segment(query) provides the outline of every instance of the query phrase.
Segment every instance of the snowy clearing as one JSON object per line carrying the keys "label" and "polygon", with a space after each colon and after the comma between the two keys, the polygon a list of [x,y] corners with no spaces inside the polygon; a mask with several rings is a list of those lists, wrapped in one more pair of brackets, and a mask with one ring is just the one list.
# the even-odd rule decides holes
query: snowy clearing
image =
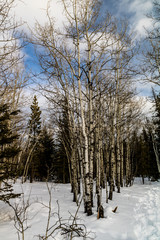
{"label": "snowy clearing", "polygon": [[[86,225],[87,229],[90,233],[86,239],[93,237],[98,240],[160,240],[160,182],[148,182],[147,180],[143,186],[140,179],[136,179],[134,185],[131,187],[121,189],[121,193],[119,194],[115,192],[113,201],[109,201],[109,205],[105,203],[105,192],[103,192],[103,204],[105,211],[105,218],[97,220],[96,206],[94,209],[94,214],[88,218],[83,212],[83,204],[81,204],[78,214],[78,223]],[[14,185],[15,192],[20,192],[23,188],[25,203],[29,198],[30,205],[28,209],[28,217],[27,226],[29,227],[25,232],[25,240],[39,239],[39,234],[44,236],[47,223],[49,196],[46,183],[36,182],[32,184],[26,183],[22,185],[19,182]],[[70,184],[62,185],[64,184],[53,184],[52,189],[52,212],[58,212],[57,199],[59,206],[60,216],[65,223],[69,223],[69,217],[71,223],[71,214],[74,215],[77,208],[76,204],[72,202],[72,195],[70,192]],[[14,226],[13,213],[12,209],[6,204],[0,201],[0,240],[17,240],[18,238],[17,231]],[[66,239],[66,235],[62,235],[57,231],[53,234],[56,240]],[[53,214],[51,221],[51,225],[53,225],[57,219],[57,215]],[[118,207],[116,213],[111,212],[117,205]],[[21,201],[18,199],[12,201],[12,203],[16,202],[17,204]],[[73,238],[76,239],[85,239],[83,238]],[[96,198],[95,200],[95,206],[96,204]]]}

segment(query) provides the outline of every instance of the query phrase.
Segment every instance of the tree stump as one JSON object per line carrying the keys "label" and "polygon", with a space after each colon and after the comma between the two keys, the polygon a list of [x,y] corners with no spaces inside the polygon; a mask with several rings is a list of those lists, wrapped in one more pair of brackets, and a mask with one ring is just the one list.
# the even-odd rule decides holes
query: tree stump
{"label": "tree stump", "polygon": [[104,209],[102,205],[100,205],[98,209],[97,219],[102,218],[104,218]]}

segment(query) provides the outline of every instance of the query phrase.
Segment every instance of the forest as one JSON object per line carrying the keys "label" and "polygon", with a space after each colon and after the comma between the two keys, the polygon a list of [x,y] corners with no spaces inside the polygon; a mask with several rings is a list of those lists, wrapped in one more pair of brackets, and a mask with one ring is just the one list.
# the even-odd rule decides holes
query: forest
{"label": "forest", "polygon": [[[22,31],[24,23],[20,21],[16,22],[14,17],[10,14],[17,3],[17,0],[0,0],[0,7],[0,200],[6,203],[12,198],[16,198],[20,195],[14,192],[9,180],[21,179],[22,183],[29,181],[31,184],[36,181],[47,182],[70,183],[74,201],[78,207],[80,194],[83,198],[84,212],[88,216],[93,215],[93,195],[96,194],[96,205],[99,218],[103,218],[104,212],[102,201],[102,189],[106,194],[106,203],[114,198],[114,192],[120,193],[122,188],[133,186],[135,177],[141,177],[144,183],[146,177],[151,181],[157,181],[160,177],[160,94],[158,90],[160,83],[160,4],[155,0],[153,4],[153,11],[146,16],[152,21],[152,28],[146,31],[146,36],[143,42],[138,42],[136,35],[130,28],[126,19],[117,19],[108,12],[101,16],[101,2],[97,0],[61,0],[66,20],[61,28],[57,28],[55,20],[52,16],[52,9],[49,0],[46,12],[46,21],[44,25],[36,21],[34,29],[30,29],[26,32]],[[139,96],[136,87],[137,83],[152,85],[152,95],[149,100],[152,104],[151,114],[144,112],[145,103]],[[33,66],[26,67],[25,60],[25,49],[32,48],[35,60],[36,72]],[[27,98],[25,92],[28,87],[34,88],[31,103]],[[43,96],[44,100],[43,110],[39,105],[38,96]]]}

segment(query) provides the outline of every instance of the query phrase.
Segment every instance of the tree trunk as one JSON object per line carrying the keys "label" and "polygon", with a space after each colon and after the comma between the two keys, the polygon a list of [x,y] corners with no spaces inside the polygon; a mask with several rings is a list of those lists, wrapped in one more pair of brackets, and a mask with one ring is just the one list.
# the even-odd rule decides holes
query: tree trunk
{"label": "tree trunk", "polygon": [[123,150],[123,141],[121,137],[121,146],[120,144],[121,148],[121,160],[120,165],[121,163],[120,171],[121,169],[120,174],[120,182],[122,188],[123,186],[123,179],[124,175],[123,162],[123,157],[124,159],[123,155],[124,157]]}
{"label": "tree trunk", "polygon": [[108,148],[106,145],[106,203],[108,203],[108,184],[109,170],[109,157]]}
{"label": "tree trunk", "polygon": [[160,172],[160,163],[158,151],[155,139],[154,138],[153,133],[151,134],[152,138],[153,147],[156,159],[156,161],[159,174]]}
{"label": "tree trunk", "polygon": [[114,180],[115,174],[115,153],[114,146],[115,148],[114,141],[114,135],[112,135],[111,138],[112,138],[111,145],[111,150],[110,148],[111,153],[111,157],[110,162],[111,160],[110,167],[111,165],[110,176],[110,185],[109,196],[109,200],[112,200],[113,199],[114,183],[115,178]]}
{"label": "tree trunk", "polygon": [[130,160],[130,153],[129,138],[129,134],[128,136],[126,150],[126,186],[129,187],[127,186],[131,185],[131,175]]}
{"label": "tree trunk", "polygon": [[92,215],[92,207],[91,198],[90,179],[90,171],[89,154],[88,143],[88,139],[86,131],[86,128],[85,119],[83,106],[82,93],[80,77],[81,76],[80,57],[79,38],[79,31],[78,26],[77,11],[76,6],[77,2],[75,0],[75,19],[77,34],[77,43],[78,67],[78,87],[80,106],[80,110],[82,125],[82,132],[84,139],[84,162],[83,166],[84,170],[83,169],[84,174],[85,190],[85,207],[87,215]]}

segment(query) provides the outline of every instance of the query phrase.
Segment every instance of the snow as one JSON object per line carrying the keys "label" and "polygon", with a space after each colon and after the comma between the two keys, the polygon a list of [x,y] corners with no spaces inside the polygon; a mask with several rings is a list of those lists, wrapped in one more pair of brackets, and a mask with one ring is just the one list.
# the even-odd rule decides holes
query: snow
{"label": "snow", "polygon": [[[93,209],[94,215],[87,217],[83,211],[83,203],[82,203],[78,212],[78,223],[86,225],[87,232],[89,233],[87,240],[91,237],[97,240],[160,240],[160,182],[150,182],[146,180],[144,185],[142,184],[141,179],[136,179],[132,187],[125,187],[121,189],[121,193],[114,193],[113,201],[109,201],[109,204],[105,203],[105,190],[103,191],[102,198],[105,211],[105,218],[101,219],[97,219],[96,206],[96,198],[94,195],[95,205]],[[45,235],[45,231],[47,224],[48,209],[47,207],[49,203],[49,195],[46,183],[34,182],[33,184],[27,183],[21,185],[19,181],[13,185],[16,192],[24,192],[24,200],[29,202],[31,204],[27,210],[27,227],[29,227],[25,232],[25,240],[34,240],[39,239],[39,235]],[[57,218],[58,206],[59,204],[59,214],[63,223],[67,226],[73,221],[72,215],[75,215],[77,208],[76,204],[72,202],[72,195],[70,192],[70,184],[53,184],[49,183],[49,187],[52,191],[51,197],[52,209],[52,214],[50,226],[56,223]],[[14,228],[13,211],[8,205],[0,201],[0,240],[18,240],[17,230]],[[61,235],[58,230],[53,233],[56,240],[60,240],[65,239],[65,235]],[[23,201],[23,197],[20,199],[15,199],[11,201],[13,205],[15,204],[20,207]],[[117,206],[117,212],[113,213],[112,211]],[[85,239],[81,237],[73,239]],[[51,237],[47,239],[52,239]]]}

